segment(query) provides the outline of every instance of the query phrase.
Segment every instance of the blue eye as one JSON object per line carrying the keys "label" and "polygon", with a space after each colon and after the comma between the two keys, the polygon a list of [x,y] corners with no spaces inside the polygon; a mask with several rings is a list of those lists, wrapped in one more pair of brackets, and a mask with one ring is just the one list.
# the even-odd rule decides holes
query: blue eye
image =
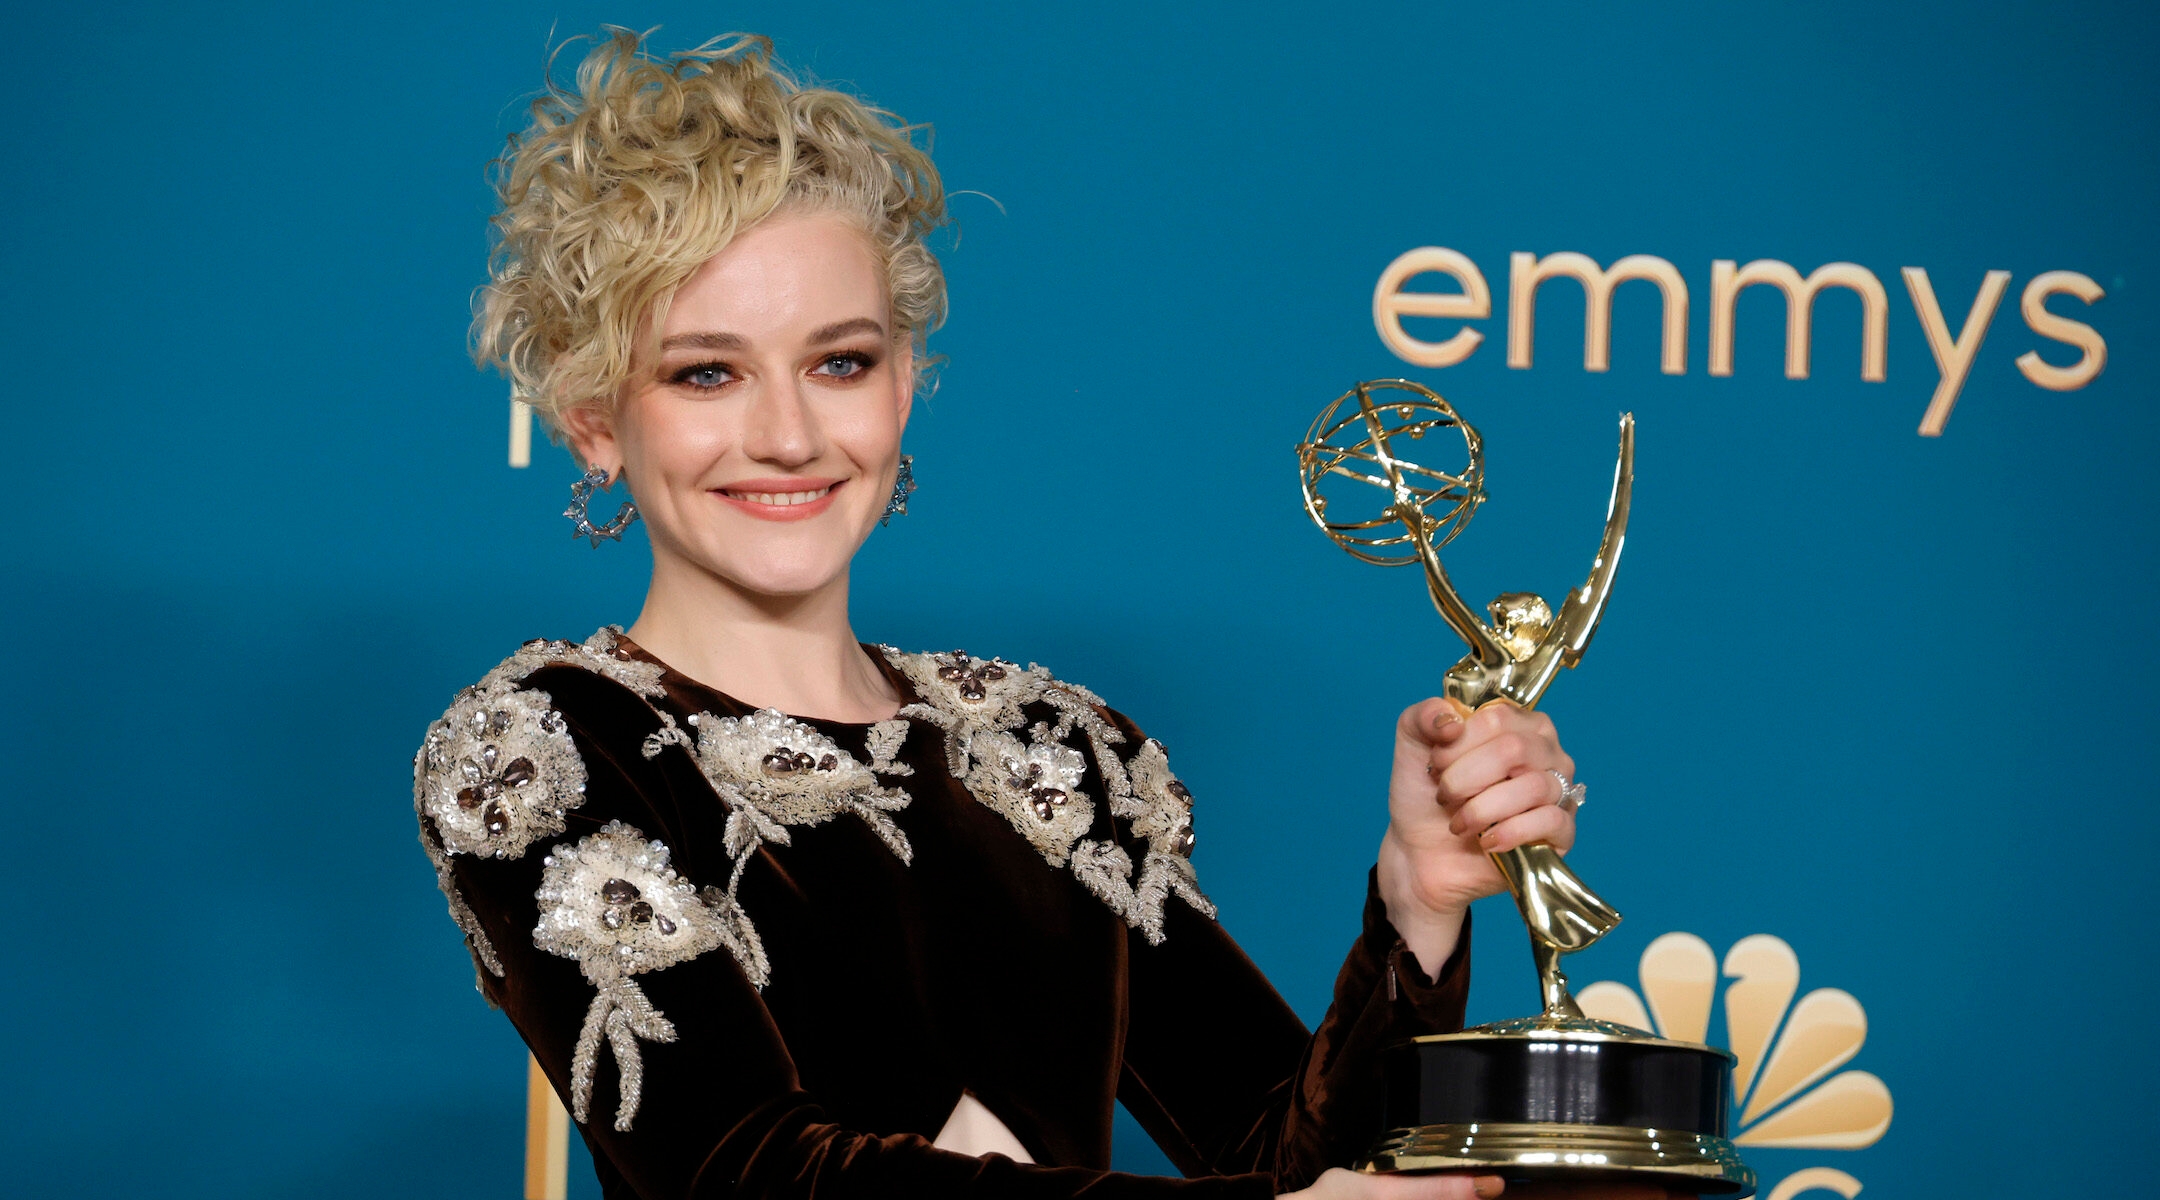
{"label": "blue eye", "polygon": [[854,352],[833,354],[821,361],[818,372],[832,378],[843,379],[851,378],[868,370],[872,364],[866,355]]}
{"label": "blue eye", "polygon": [[700,390],[711,390],[722,386],[733,378],[733,372],[724,364],[706,363],[686,367],[674,374],[673,381]]}

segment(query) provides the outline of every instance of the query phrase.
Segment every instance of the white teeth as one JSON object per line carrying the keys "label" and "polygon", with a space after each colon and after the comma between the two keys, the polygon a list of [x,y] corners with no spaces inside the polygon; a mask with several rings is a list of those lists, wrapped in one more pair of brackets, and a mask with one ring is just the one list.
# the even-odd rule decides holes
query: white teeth
{"label": "white teeth", "polygon": [[753,503],[776,506],[788,506],[808,503],[824,497],[832,488],[828,486],[817,490],[786,493],[728,493],[739,499]]}

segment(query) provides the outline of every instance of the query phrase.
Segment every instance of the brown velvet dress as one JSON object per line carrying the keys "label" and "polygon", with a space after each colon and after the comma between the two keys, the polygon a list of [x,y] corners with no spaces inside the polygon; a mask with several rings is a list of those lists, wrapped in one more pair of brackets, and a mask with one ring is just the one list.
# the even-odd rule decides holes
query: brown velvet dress
{"label": "brown velvet dress", "polygon": [[[1156,744],[1085,690],[1009,663],[869,648],[908,703],[893,722],[858,725],[756,712],[661,665],[609,628],[585,643],[533,642],[470,689],[430,731],[415,768],[422,839],[476,959],[483,994],[507,1013],[575,1114],[608,1197],[1271,1197],[1356,1157],[1379,1130],[1377,1051],[1401,1037],[1461,1027],[1468,939],[1430,984],[1371,895],[1321,1027],[1310,1033],[1218,923],[1190,871],[1190,799]],[[1037,1164],[948,1152],[930,1144],[965,1089],[1016,1134]],[[1109,1172],[1113,1099],[1123,1103],[1188,1179],[1161,1179]]]}

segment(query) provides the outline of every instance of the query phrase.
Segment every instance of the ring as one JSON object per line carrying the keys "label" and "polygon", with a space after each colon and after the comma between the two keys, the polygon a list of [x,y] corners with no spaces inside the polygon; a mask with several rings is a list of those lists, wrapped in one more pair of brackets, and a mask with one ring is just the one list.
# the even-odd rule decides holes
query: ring
{"label": "ring", "polygon": [[1552,776],[1559,785],[1561,790],[1559,805],[1564,811],[1573,812],[1582,807],[1586,800],[1587,786],[1581,783],[1571,783],[1559,770],[1547,768],[1547,773]]}

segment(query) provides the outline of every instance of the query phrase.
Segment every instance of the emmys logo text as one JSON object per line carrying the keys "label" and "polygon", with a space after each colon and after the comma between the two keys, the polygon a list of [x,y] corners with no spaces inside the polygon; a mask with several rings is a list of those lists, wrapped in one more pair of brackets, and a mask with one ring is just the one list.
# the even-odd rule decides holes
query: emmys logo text
{"label": "emmys logo text", "polygon": [[[1529,369],[1533,364],[1537,292],[1550,279],[1578,282],[1586,299],[1584,369],[1597,373],[1609,369],[1612,292],[1623,281],[1652,283],[1662,292],[1661,372],[1670,375],[1686,374],[1690,294],[1687,282],[1669,261],[1652,255],[1629,255],[1603,269],[1587,255],[1566,251],[1545,256],[1515,251],[1510,259],[1506,361],[1511,369]],[[1789,263],[1762,258],[1747,263],[1721,259],[1711,263],[1708,370],[1713,377],[1732,375],[1736,301],[1741,291],[1761,284],[1783,294],[1786,305],[1785,375],[1806,380],[1811,371],[1811,322],[1814,300],[1826,288],[1856,292],[1862,306],[1861,378],[1872,383],[1885,381],[1890,300],[1879,278],[1866,267],[1844,262],[1823,265],[1804,276]],[[1485,335],[1466,325],[1441,341],[1420,340],[1404,329],[1405,316],[1477,322],[1493,316],[1487,279],[1472,260],[1452,248],[1424,247],[1403,253],[1382,272],[1374,292],[1373,315],[1380,338],[1397,357],[1421,367],[1448,367],[1469,359]],[[2012,277],[2011,271],[1988,270],[1954,335],[1925,268],[1905,266],[1900,272],[1940,379],[1918,427],[1922,436],[1940,436]],[[2019,313],[2033,334],[2078,351],[2076,360],[2054,365],[2030,349],[2014,365],[2034,385],[2057,392],[2082,388],[2098,376],[2106,363],[2106,343],[2093,327],[2048,309],[2049,298],[2064,294],[2090,306],[2106,294],[2090,277],[2073,271],[2047,271],[2028,280],[2020,296]],[[1449,275],[1461,289],[1457,292],[1405,291],[1410,280],[1428,274]]]}

